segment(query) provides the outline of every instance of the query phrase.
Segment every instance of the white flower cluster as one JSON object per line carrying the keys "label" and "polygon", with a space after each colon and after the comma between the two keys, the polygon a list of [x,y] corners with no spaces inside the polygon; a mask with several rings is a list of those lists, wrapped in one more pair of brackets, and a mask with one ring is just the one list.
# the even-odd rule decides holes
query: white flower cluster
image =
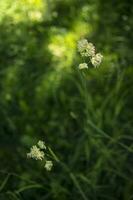
{"label": "white flower cluster", "polygon": [[38,144],[39,148],[42,149],[46,149],[46,147],[45,142],[44,142],[40,140],[39,139]]}
{"label": "white flower cluster", "polygon": [[79,69],[83,69],[88,68],[88,67],[87,63],[82,63],[80,64],[79,65]]}
{"label": "white flower cluster", "polygon": [[47,160],[45,164],[45,168],[48,172],[49,171],[51,170],[53,166],[53,162],[51,160]]}
{"label": "white flower cluster", "polygon": [[[83,39],[79,41],[78,44],[78,50],[82,57],[89,57],[90,60],[92,64],[95,68],[99,66],[101,63],[103,58],[102,54],[98,53],[96,55],[95,50],[95,46],[91,43],[87,43],[89,42],[85,39]],[[86,64],[85,62],[80,64],[79,65],[79,69],[83,69],[88,68],[87,62]]]}
{"label": "white flower cluster", "polygon": [[50,171],[51,170],[53,166],[53,162],[51,160],[47,160],[46,154],[45,154],[44,150],[45,150],[47,149],[45,144],[46,143],[40,140],[37,144],[38,145],[33,145],[31,148],[29,153],[27,153],[27,157],[30,158],[37,160],[45,161],[45,165],[44,166],[47,171]]}
{"label": "white flower cluster", "polygon": [[96,55],[91,58],[91,62],[94,67],[96,67],[100,65],[102,61],[103,56],[101,55],[103,54],[97,53]]}
{"label": "white flower cluster", "polygon": [[30,158],[32,158],[36,160],[43,160],[45,155],[43,151],[39,150],[41,149],[39,148],[35,145],[31,147],[30,152],[31,153],[27,153],[27,157]]}
{"label": "white flower cluster", "polygon": [[95,54],[95,48],[93,44],[91,43],[87,43],[89,42],[85,39],[83,39],[79,41],[78,44],[78,51],[80,52],[81,56],[85,57],[94,56]]}

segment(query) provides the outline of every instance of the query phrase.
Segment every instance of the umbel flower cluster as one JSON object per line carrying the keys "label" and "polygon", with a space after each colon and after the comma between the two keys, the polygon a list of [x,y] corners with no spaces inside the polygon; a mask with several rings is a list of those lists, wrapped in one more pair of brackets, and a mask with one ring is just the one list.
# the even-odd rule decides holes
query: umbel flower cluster
{"label": "umbel flower cluster", "polygon": [[51,160],[47,160],[47,156],[45,156],[49,154],[47,152],[47,148],[45,144],[45,142],[41,141],[40,141],[36,144],[38,145],[34,145],[30,148],[30,152],[28,154],[27,152],[27,157],[30,158],[37,160],[44,161],[45,163],[45,165],[44,166],[47,171],[50,171],[51,170],[53,166],[53,162]]}
{"label": "umbel flower cluster", "polygon": [[[99,67],[100,63],[101,64],[103,57],[101,53],[96,53],[95,48],[95,47],[92,43],[88,43],[87,39],[83,39],[79,41],[78,42],[78,50],[81,56],[85,58],[89,58],[90,61],[95,68],[98,67]],[[83,69],[87,68],[86,69],[88,68],[88,64],[85,62],[80,64],[79,65],[79,69]]]}

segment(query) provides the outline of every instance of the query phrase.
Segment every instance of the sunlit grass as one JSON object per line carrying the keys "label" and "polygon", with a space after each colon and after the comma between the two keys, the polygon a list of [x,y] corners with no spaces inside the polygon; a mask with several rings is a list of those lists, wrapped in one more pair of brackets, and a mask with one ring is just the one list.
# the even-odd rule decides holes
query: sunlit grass
{"label": "sunlit grass", "polygon": [[46,10],[46,2],[45,2],[41,0],[23,0],[19,1],[5,0],[1,0],[0,3],[0,10],[1,12],[0,17],[0,21],[2,21],[4,19],[13,20],[14,24],[15,23],[25,22],[29,20],[32,21],[42,21],[43,18]]}

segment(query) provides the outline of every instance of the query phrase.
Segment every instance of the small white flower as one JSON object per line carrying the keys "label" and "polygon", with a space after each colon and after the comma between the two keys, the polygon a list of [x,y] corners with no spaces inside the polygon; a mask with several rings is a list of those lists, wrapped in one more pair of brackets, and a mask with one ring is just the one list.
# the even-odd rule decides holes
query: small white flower
{"label": "small white flower", "polygon": [[98,53],[96,55],[91,58],[91,62],[94,67],[98,67],[101,63],[103,58],[102,54]]}
{"label": "small white flower", "polygon": [[81,52],[85,50],[87,48],[88,42],[86,39],[80,39],[82,40],[78,41],[78,51]]}
{"label": "small white flower", "polygon": [[31,147],[30,152],[31,153],[27,153],[27,157],[32,158],[38,160],[43,160],[44,158],[44,152],[39,149],[36,145],[35,145]]}
{"label": "small white flower", "polygon": [[46,149],[46,147],[45,142],[44,142],[40,140],[39,139],[38,144],[39,148],[42,149]]}
{"label": "small white flower", "polygon": [[46,170],[49,171],[52,169],[53,165],[52,161],[48,160],[47,160],[44,167],[45,167]]}
{"label": "small white flower", "polygon": [[93,44],[92,43],[88,43],[86,51],[89,57],[90,56],[91,57],[95,55],[95,48]]}
{"label": "small white flower", "polygon": [[82,69],[88,69],[88,67],[87,63],[83,63],[79,64],[78,68],[81,70]]}
{"label": "small white flower", "polygon": [[93,44],[91,43],[87,43],[89,42],[85,39],[83,39],[79,41],[78,44],[78,51],[80,52],[81,56],[90,57],[94,56],[95,54],[95,48]]}

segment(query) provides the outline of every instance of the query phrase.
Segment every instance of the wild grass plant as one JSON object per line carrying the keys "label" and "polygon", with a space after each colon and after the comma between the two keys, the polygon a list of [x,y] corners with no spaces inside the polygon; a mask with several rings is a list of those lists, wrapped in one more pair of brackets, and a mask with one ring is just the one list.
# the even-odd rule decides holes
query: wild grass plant
{"label": "wild grass plant", "polygon": [[[56,165],[60,165],[62,169],[62,173],[66,171],[67,179],[71,181],[73,186],[73,189],[76,190],[77,196],[71,197],[71,190],[68,197],[71,199],[75,199],[77,198],[86,200],[89,199],[117,199],[115,195],[116,195],[125,199],[129,199],[133,197],[131,196],[127,197],[126,191],[117,190],[117,188],[113,187],[113,184],[117,182],[120,185],[126,183],[126,188],[130,187],[127,182],[132,180],[125,175],[125,161],[128,160],[128,156],[133,153],[132,144],[130,147],[127,142],[123,142],[123,136],[126,140],[126,136],[123,135],[122,129],[118,131],[119,123],[118,119],[124,107],[124,100],[126,93],[121,94],[122,87],[125,71],[121,71],[119,74],[117,71],[111,71],[112,75],[108,73],[99,80],[97,80],[97,74],[94,73],[96,69],[100,74],[99,66],[101,63],[103,56],[99,53],[100,56],[96,63],[92,61],[93,55],[95,58],[95,51],[92,56],[88,51],[87,55],[83,55],[78,45],[81,56],[90,57],[91,64],[84,63],[80,64],[77,70],[77,74],[79,79],[78,82],[71,74],[72,81],[75,85],[78,91],[78,96],[76,97],[76,101],[79,97],[78,103],[82,105],[81,107],[83,111],[81,116],[76,115],[76,113],[74,112],[69,113],[76,123],[81,125],[80,130],[82,130],[82,135],[79,136],[77,132],[77,136],[73,154],[69,164],[62,161],[58,157],[55,152],[54,153],[50,147],[49,149],[50,153]],[[93,86],[93,81],[100,89],[98,93],[94,93],[94,96],[90,93],[88,89]],[[109,92],[108,85],[113,80],[116,84]],[[101,94],[101,87],[104,87],[104,93]],[[82,172],[78,166],[78,162],[80,163],[80,167],[82,166]],[[86,40],[82,40],[81,39],[80,44]],[[97,105],[95,99],[95,98],[98,99]],[[86,39],[87,45],[90,44]],[[94,49],[94,45],[90,46]],[[106,81],[106,85],[102,84]],[[86,45],[84,49],[86,52]],[[76,168],[73,168],[76,164]],[[114,77],[114,72],[116,74]],[[90,51],[92,50],[90,47]],[[129,140],[131,139],[129,136]],[[114,158],[116,159],[114,162]]]}
{"label": "wild grass plant", "polygon": [[[21,0],[23,1],[0,0],[0,7],[0,125],[0,200],[73,200],[77,199],[92,200],[133,200],[133,173],[132,166],[133,162],[132,158],[133,144],[132,146],[133,98],[132,93],[133,89],[132,50],[132,33],[131,29],[133,24],[132,15],[132,3],[123,0],[119,1],[113,1],[99,0],[91,1],[85,0],[81,1],[77,0],[51,0],[47,1],[37,0]],[[90,43],[85,40],[80,40],[78,51],[76,45],[80,38],[87,38]],[[26,152],[29,156],[40,160],[26,159]],[[102,57],[99,52],[103,54],[103,60],[98,67]],[[39,139],[44,140],[45,144],[41,141],[37,144]],[[96,50],[93,44],[92,43],[96,44]],[[31,148],[34,144],[37,147]]]}

